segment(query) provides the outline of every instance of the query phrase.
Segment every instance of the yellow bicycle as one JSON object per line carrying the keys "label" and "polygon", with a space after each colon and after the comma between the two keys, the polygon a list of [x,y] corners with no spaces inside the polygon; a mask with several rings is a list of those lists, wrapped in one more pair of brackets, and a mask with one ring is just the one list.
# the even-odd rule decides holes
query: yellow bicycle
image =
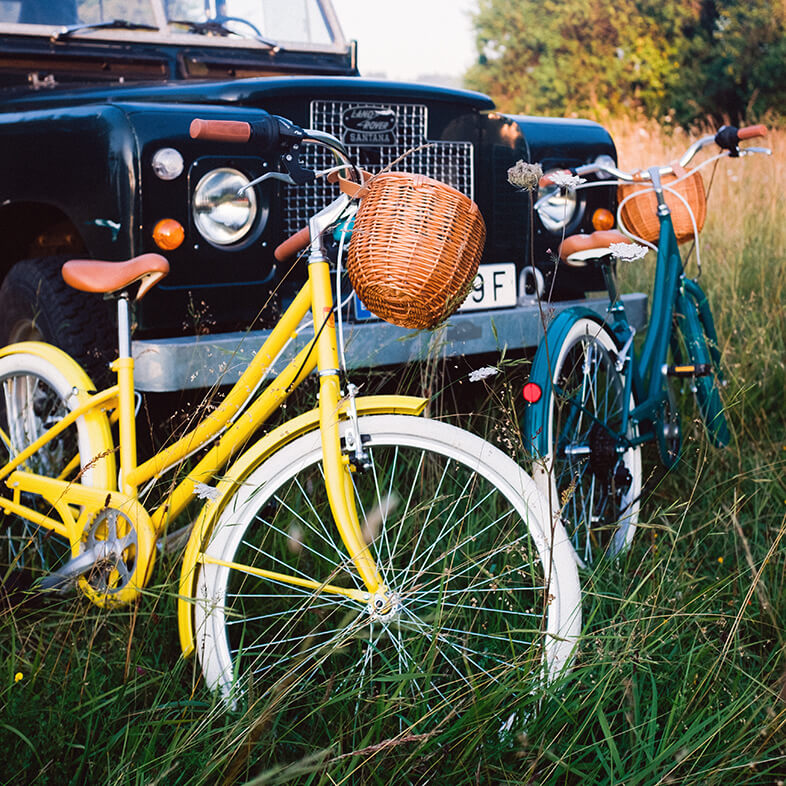
{"label": "yellow bicycle", "polygon": [[[398,724],[441,711],[461,711],[493,685],[520,687],[523,672],[539,682],[566,666],[580,628],[579,583],[571,547],[561,523],[552,521],[532,480],[513,460],[481,438],[446,423],[422,417],[426,399],[398,395],[360,396],[341,376],[330,268],[323,236],[352,213],[358,201],[343,192],[309,222],[308,279],[234,387],[192,431],[142,463],[137,463],[134,382],[129,323],[129,289],[138,281],[137,299],[169,271],[165,258],[151,253],[121,263],[73,259],[62,268],[65,281],[79,289],[113,294],[117,298],[119,357],[112,365],[118,383],[98,393],[78,363],[57,348],[33,341],[0,349],[0,473],[3,547],[0,578],[22,570],[48,591],[76,588],[94,603],[105,606],[135,601],[151,575],[158,540],[195,495],[208,497],[185,545],[178,594],[178,625],[183,654],[197,654],[206,684],[232,704],[244,696],[269,696],[287,686],[317,683],[330,690],[332,713],[349,713],[361,724],[366,709],[378,713],[383,702]],[[339,141],[272,116],[261,126],[198,120],[191,126],[194,137],[241,140],[279,154],[285,171],[293,150],[307,143],[327,147],[344,173],[353,169]],[[314,370],[319,378],[318,408],[285,421],[251,442],[288,396]],[[282,350],[311,314],[315,337],[266,386],[262,385]],[[169,471],[180,469],[163,501],[150,513],[144,506],[145,491]],[[293,183],[293,170],[266,175]]]}

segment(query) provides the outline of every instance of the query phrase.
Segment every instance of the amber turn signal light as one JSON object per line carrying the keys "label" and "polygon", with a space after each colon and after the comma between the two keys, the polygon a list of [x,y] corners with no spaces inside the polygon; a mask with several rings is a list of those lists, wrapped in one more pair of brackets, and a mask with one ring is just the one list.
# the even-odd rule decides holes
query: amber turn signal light
{"label": "amber turn signal light", "polygon": [[155,226],[152,233],[153,239],[157,246],[163,250],[173,250],[179,247],[183,243],[185,236],[184,228],[180,223],[173,219],[161,219]]}
{"label": "amber turn signal light", "polygon": [[614,215],[607,209],[602,208],[595,210],[592,216],[592,225],[595,230],[608,230],[613,228],[615,222]]}

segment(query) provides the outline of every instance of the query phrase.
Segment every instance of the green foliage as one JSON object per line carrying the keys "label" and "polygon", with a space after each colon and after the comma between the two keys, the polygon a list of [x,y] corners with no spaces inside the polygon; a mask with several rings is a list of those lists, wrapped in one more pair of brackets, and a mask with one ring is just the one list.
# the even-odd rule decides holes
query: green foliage
{"label": "green foliage", "polygon": [[620,0],[614,4],[601,0],[480,0],[475,24],[481,61],[466,75],[467,85],[492,95],[502,110],[542,114],[624,113],[638,110],[648,117],[667,118],[684,125],[708,116],[740,122],[771,110],[780,111],[786,92],[786,11],[782,2],[723,0]]}

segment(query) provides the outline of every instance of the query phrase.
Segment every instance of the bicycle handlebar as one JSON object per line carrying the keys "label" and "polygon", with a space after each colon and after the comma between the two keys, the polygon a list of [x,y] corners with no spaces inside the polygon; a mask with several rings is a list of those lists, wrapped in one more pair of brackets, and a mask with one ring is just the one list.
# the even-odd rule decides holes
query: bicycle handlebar
{"label": "bicycle handlebar", "polygon": [[304,129],[285,118],[274,115],[266,115],[262,119],[253,122],[230,120],[208,120],[196,118],[191,122],[189,132],[192,139],[234,143],[256,143],[263,152],[279,152],[286,174],[278,172],[269,172],[250,183],[247,187],[272,178],[278,179],[293,185],[302,185],[313,181],[316,176],[314,172],[301,166],[299,159],[302,143],[311,142],[326,146],[345,166],[354,167],[343,144],[335,137],[326,133],[310,129]]}
{"label": "bicycle handlebar", "polygon": [[[763,125],[755,125],[739,128],[731,126],[722,126],[716,134],[703,137],[692,144],[677,162],[678,168],[685,168],[688,164],[701,149],[713,143],[728,151],[731,156],[735,157],[740,155],[739,142],[745,140],[766,136],[768,129]],[[615,179],[627,182],[637,182],[651,180],[650,170],[640,170],[629,172],[623,171],[612,165],[593,163],[571,169],[571,173],[580,176],[587,174],[604,173]],[[675,165],[668,165],[656,168],[661,176],[675,173]],[[548,174],[540,180],[541,185],[548,185],[553,184]],[[752,152],[765,152],[761,149],[749,149]]]}
{"label": "bicycle handlebar", "polygon": [[345,163],[350,164],[345,147],[337,138],[324,132],[303,128],[282,117],[274,115],[268,115],[262,119],[252,123],[234,120],[208,120],[196,118],[191,122],[189,132],[192,139],[236,143],[256,142],[266,153],[278,150],[284,151],[307,141],[315,142],[329,147]]}
{"label": "bicycle handlebar", "polygon": [[206,120],[197,118],[192,121],[189,131],[191,137],[195,139],[214,141],[244,143],[253,141],[267,153],[278,149],[291,147],[304,139],[307,134],[304,130],[285,118],[273,115],[266,115],[265,117],[252,123],[232,120]]}

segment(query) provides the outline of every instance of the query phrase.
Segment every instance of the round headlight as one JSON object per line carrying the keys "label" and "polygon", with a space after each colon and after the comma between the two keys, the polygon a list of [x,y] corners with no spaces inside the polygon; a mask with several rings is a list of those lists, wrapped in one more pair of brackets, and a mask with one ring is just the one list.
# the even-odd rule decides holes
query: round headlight
{"label": "round headlight", "polygon": [[200,179],[195,189],[193,203],[193,216],[196,227],[205,239],[214,244],[221,245],[228,245],[236,243],[243,239],[250,231],[257,213],[257,200],[253,189],[248,189],[241,194],[237,193],[250,182],[244,174],[232,168],[219,168],[213,170]]}
{"label": "round headlight", "polygon": [[547,185],[539,188],[538,195],[538,214],[545,228],[552,232],[559,232],[571,222],[575,215],[577,207],[577,201],[575,191],[567,190],[563,193],[561,188],[555,185]]}

